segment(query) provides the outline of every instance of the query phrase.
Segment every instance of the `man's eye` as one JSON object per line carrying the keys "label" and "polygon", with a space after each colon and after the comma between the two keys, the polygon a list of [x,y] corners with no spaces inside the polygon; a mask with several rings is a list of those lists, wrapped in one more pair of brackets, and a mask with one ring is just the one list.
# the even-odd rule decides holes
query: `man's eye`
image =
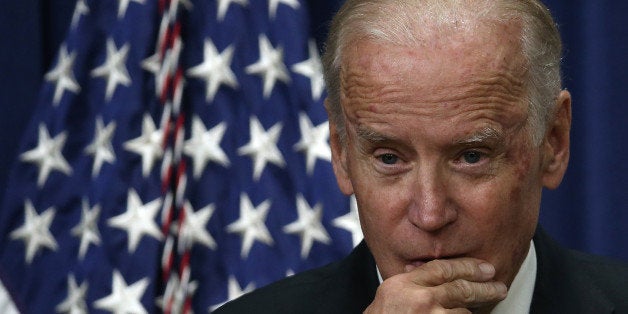
{"label": "man's eye", "polygon": [[475,151],[470,151],[463,153],[462,157],[465,163],[474,164],[479,162],[480,161],[482,157],[482,153]]}
{"label": "man's eye", "polygon": [[394,155],[395,154],[385,153],[387,154],[383,154],[378,157],[381,161],[382,162],[385,164],[391,165],[397,163],[398,159],[399,159],[398,156]]}

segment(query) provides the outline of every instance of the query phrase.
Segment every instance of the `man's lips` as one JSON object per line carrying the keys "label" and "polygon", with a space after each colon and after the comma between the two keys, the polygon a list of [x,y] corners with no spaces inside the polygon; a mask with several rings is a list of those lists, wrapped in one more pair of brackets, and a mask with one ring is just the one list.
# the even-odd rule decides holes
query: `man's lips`
{"label": "man's lips", "polygon": [[454,255],[447,255],[435,257],[423,257],[415,259],[412,259],[408,265],[411,265],[415,267],[419,267],[431,261],[439,259],[440,260],[454,259],[464,257],[464,255],[462,254],[456,254]]}

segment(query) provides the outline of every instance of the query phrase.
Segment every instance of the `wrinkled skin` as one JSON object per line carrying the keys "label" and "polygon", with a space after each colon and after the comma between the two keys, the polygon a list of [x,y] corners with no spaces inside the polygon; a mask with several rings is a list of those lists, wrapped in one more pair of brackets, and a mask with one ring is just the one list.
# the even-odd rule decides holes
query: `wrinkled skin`
{"label": "wrinkled skin", "polygon": [[[571,114],[569,93],[563,90],[557,97],[557,108],[541,145],[532,143],[527,122],[528,116],[524,82],[525,62],[515,39],[517,29],[505,29],[490,35],[467,36],[463,35],[428,39],[431,44],[420,47],[400,47],[364,39],[355,41],[344,51],[341,73],[341,100],[346,128],[346,140],[342,143],[335,124],[330,126],[334,170],[342,193],[356,195],[364,235],[384,280],[370,309],[391,309],[394,302],[384,303],[384,298],[397,298],[402,307],[405,300],[417,301],[412,288],[402,294],[389,291],[404,291],[401,287],[437,287],[458,279],[473,283],[468,289],[478,293],[478,300],[454,301],[451,293],[418,294],[427,302],[411,310],[490,306],[505,297],[504,288],[510,285],[526,255],[537,223],[542,187],[556,188],[562,179],[568,162]],[[413,280],[422,269],[440,263],[455,263],[461,259],[472,265],[450,267],[454,274],[446,280]],[[494,273],[481,276],[478,267],[484,261],[494,267]]]}

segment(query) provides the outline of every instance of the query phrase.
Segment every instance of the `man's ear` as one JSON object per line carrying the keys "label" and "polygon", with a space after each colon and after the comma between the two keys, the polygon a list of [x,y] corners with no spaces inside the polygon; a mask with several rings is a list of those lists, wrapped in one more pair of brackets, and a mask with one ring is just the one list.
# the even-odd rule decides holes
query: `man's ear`
{"label": "man's ear", "polygon": [[[347,160],[347,150],[346,143],[343,143],[337,126],[331,117],[329,110],[328,109],[330,135],[330,144],[332,159],[332,164],[339,188],[343,194],[348,195],[353,194],[353,188],[349,176]],[[328,98],[325,101],[325,107],[329,109]]]}
{"label": "man's ear", "polygon": [[569,159],[570,133],[572,116],[571,111],[571,95],[567,90],[562,90],[557,99],[557,105],[555,113],[549,125],[544,142],[544,150],[542,182],[545,187],[551,189],[557,188],[561,182],[566,171]]}

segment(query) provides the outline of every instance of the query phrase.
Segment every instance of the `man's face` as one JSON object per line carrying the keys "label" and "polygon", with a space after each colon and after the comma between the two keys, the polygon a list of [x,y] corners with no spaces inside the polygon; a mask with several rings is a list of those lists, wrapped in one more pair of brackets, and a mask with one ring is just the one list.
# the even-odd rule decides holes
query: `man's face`
{"label": "man's face", "polygon": [[406,265],[418,266],[432,259],[446,259],[467,256],[485,260],[493,264],[497,271],[495,279],[510,284],[529,248],[529,243],[536,226],[545,166],[543,146],[532,144],[527,127],[527,105],[524,99],[524,64],[517,43],[504,34],[494,35],[468,40],[462,35],[421,48],[397,47],[364,40],[350,46],[344,53],[341,74],[341,98],[346,124],[346,143],[340,143],[336,129],[332,125],[332,145],[334,152],[334,166],[342,192],[348,194],[355,193],[365,238],[384,279],[403,272]]}

